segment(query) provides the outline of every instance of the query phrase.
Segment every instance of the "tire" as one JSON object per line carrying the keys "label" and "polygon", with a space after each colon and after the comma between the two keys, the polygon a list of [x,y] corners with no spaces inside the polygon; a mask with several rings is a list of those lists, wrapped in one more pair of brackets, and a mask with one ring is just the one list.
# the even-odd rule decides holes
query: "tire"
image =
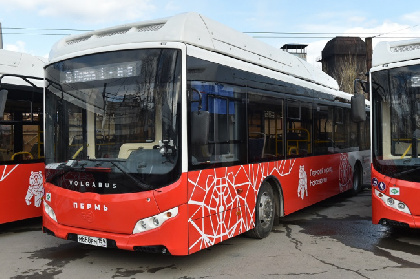
{"label": "tire", "polygon": [[256,203],[255,210],[255,227],[251,230],[247,232],[247,236],[254,238],[261,239],[267,237],[271,231],[273,227],[274,220],[275,214],[275,204],[273,190],[271,186],[268,182],[263,182],[259,190]]}
{"label": "tire", "polygon": [[353,175],[353,187],[350,191],[352,195],[356,195],[362,191],[362,186],[363,188],[362,181],[362,170],[359,164],[356,164]]}

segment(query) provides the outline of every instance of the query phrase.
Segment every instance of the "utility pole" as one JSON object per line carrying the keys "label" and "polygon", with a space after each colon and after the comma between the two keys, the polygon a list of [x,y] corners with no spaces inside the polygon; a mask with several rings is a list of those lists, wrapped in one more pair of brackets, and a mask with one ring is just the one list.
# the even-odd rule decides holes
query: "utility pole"
{"label": "utility pole", "polygon": [[[366,79],[369,81],[369,75],[370,70],[372,67],[372,53],[373,55],[372,41],[373,37],[367,37],[365,38],[366,48],[366,65],[367,75]],[[369,82],[367,84],[366,92],[367,94],[366,99],[370,100],[370,93]]]}
{"label": "utility pole", "polygon": [[3,49],[3,35],[2,31],[1,22],[0,23],[0,49]]}
{"label": "utility pole", "polygon": [[372,46],[372,37],[367,37],[365,38],[366,48],[366,62],[367,72],[369,72],[372,66],[372,51],[373,53]]}

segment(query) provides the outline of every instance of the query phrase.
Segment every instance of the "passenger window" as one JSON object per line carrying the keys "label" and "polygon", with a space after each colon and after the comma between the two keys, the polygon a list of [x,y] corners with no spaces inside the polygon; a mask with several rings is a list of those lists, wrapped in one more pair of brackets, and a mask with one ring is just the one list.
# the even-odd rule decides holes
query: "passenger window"
{"label": "passenger window", "polygon": [[293,101],[289,100],[287,104],[287,116],[288,114],[287,123],[286,146],[286,153],[288,157],[303,157],[308,156],[312,154],[312,124],[313,120],[312,115],[312,103],[305,103],[297,101]]}
{"label": "passenger window", "polygon": [[315,125],[314,148],[314,155],[324,155],[328,154],[333,153],[334,146],[333,139],[333,131],[332,127],[333,119],[333,107],[328,106],[323,104],[316,104],[315,119]]}
{"label": "passenger window", "polygon": [[345,117],[344,113],[344,109],[340,107],[336,107],[334,110],[335,117],[334,118],[334,153],[347,152],[348,146],[349,148],[348,141],[348,131],[345,131],[348,129],[347,120]]}
{"label": "passenger window", "polygon": [[249,93],[248,116],[248,162],[257,162],[273,160],[284,159],[284,144],[283,103],[282,99],[265,96],[254,93]]}

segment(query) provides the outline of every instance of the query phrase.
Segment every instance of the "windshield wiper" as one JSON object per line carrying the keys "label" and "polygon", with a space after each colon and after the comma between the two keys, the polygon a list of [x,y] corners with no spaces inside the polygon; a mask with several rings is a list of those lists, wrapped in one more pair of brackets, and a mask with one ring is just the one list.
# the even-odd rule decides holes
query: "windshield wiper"
{"label": "windshield wiper", "polygon": [[[74,160],[69,160],[69,161],[64,163],[64,162],[60,164],[54,169],[49,169],[50,170],[54,170],[58,172],[54,173],[51,177],[46,177],[46,181],[51,183],[57,178],[62,176],[71,171],[78,170],[83,170],[84,168],[84,164],[80,164],[80,167],[76,167],[79,166],[78,162]],[[48,169],[48,166],[47,164],[46,169]]]}
{"label": "windshield wiper", "polygon": [[118,159],[106,159],[100,158],[102,159],[87,159],[87,161],[96,162],[106,162],[110,163],[123,173],[124,175],[128,176],[131,180],[135,182],[136,186],[144,190],[152,190],[154,189],[150,186],[140,181],[131,174],[123,169],[123,168],[116,163],[117,162],[121,162],[126,160]]}
{"label": "windshield wiper", "polygon": [[420,166],[412,169],[411,169],[398,173],[395,174],[394,177],[397,178],[402,176],[403,175],[411,173],[415,171],[420,170]]}

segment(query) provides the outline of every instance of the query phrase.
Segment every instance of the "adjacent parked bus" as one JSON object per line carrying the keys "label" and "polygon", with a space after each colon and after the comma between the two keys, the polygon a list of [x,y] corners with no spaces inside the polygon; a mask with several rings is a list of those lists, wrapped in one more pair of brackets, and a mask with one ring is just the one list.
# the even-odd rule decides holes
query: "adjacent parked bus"
{"label": "adjacent parked bus", "polygon": [[43,88],[44,60],[27,54],[0,49],[0,185],[2,196],[0,204],[0,224],[30,218],[42,216],[43,181],[44,165],[42,140],[43,96]]}
{"label": "adjacent parked bus", "polygon": [[69,37],[58,42],[52,49],[46,71],[45,112],[46,172],[43,231],[57,237],[94,245],[140,251],[149,251],[185,255],[193,253],[245,232],[256,238],[266,237],[281,217],[344,191],[360,192],[364,174],[369,178],[369,122],[352,122],[350,115],[350,95],[339,91],[337,84],[332,78],[300,59],[195,13],[188,13],[165,19],[131,24]]}
{"label": "adjacent parked bus", "polygon": [[372,130],[372,223],[387,225],[420,228],[420,206],[416,196],[420,194],[420,160],[419,156],[420,146],[420,40],[409,40],[411,41],[381,42],[374,48],[371,75]]}

